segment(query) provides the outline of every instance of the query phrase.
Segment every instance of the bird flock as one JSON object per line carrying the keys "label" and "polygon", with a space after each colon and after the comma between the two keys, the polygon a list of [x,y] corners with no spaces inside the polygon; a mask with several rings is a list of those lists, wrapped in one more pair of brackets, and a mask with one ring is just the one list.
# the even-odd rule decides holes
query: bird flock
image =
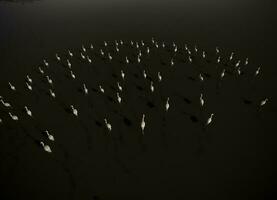
{"label": "bird flock", "polygon": [[[167,74],[161,72],[162,70],[157,71],[156,74],[150,73],[151,63],[148,63],[151,54],[155,54],[157,50],[166,51],[170,54],[169,58],[163,63],[164,67],[173,69],[177,67],[178,63],[186,63],[192,65],[196,58],[205,61],[211,60],[210,54],[215,55],[214,63],[219,64],[226,62],[234,62],[233,66],[227,66],[219,71],[218,78],[219,82],[223,83],[228,70],[235,72],[229,76],[242,76],[249,62],[247,57],[243,63],[240,59],[235,61],[235,53],[232,51],[229,57],[223,56],[219,47],[215,48],[214,52],[210,52],[199,49],[197,45],[191,46],[184,44],[178,45],[174,42],[168,43],[153,38],[146,42],[142,40],[140,41],[129,41],[117,40],[110,42],[105,41],[97,49],[93,44],[87,45],[81,45],[81,49],[74,51],[70,49],[61,54],[56,53],[53,59],[42,59],[42,63],[37,67],[37,71],[40,75],[40,78],[47,82],[47,89],[51,101],[59,98],[59,94],[55,93],[55,88],[58,84],[52,76],[48,72],[51,67],[52,63],[60,65],[66,75],[73,81],[78,80],[82,82],[82,78],[74,71],[79,67],[73,60],[75,57],[79,62],[87,64],[91,69],[96,59],[101,59],[108,64],[116,62],[125,67],[117,70],[119,71],[115,86],[116,90],[114,95],[118,106],[123,106],[129,100],[124,98],[125,86],[132,83],[128,81],[128,76],[131,76],[125,68],[132,67],[131,64],[136,65],[141,72],[141,76],[149,89],[145,95],[153,95],[159,92],[158,87],[167,78]],[[91,88],[98,88],[93,90],[99,95],[104,95],[108,90],[104,83],[100,83],[92,86],[84,82],[80,85],[84,97],[88,97],[93,89]],[[5,96],[0,96],[1,107],[13,121],[20,121],[20,116],[14,112],[12,103],[6,101]],[[143,112],[140,113],[141,119],[135,122],[142,135],[150,134],[151,130],[147,131],[147,127],[151,122],[147,117],[147,113]],[[41,140],[39,143],[46,152],[51,153],[52,151],[51,146],[49,142],[55,142],[54,135],[44,126],[44,133],[48,141]],[[160,107],[163,111],[165,116],[171,109],[177,106],[171,96],[165,94],[163,103]],[[105,117],[99,121],[104,123],[109,134],[113,134],[113,129],[118,125],[109,119],[109,113],[105,113]],[[34,89],[35,80],[30,74],[26,74],[25,79],[25,86],[28,91],[32,93]],[[78,109],[79,105],[69,104],[67,107],[73,117],[78,118],[83,114]],[[33,113],[31,105],[25,105],[23,109],[29,118],[34,119],[41,113]],[[199,107],[202,108],[205,106],[205,91],[199,91]],[[203,122],[204,126],[209,126],[213,121],[216,113],[208,113],[209,117]],[[199,71],[197,77],[197,81],[202,84],[205,84],[205,71]],[[8,85],[10,92],[18,93],[17,86],[10,81]],[[268,101],[268,97],[260,100],[257,106],[261,109]],[[124,55],[123,48],[129,48],[129,51],[135,51],[134,55]],[[253,74],[253,78],[257,77],[261,72],[261,67],[258,67]],[[0,116],[0,124],[4,126],[5,122],[3,116]],[[182,60],[177,59],[177,55],[182,56]]]}

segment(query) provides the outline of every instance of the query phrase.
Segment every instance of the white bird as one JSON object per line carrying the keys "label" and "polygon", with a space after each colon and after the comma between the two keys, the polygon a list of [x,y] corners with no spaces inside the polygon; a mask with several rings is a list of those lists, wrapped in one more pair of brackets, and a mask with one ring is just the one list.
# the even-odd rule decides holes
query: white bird
{"label": "white bird", "polygon": [[209,125],[212,121],[214,114],[212,113],[208,119],[206,123],[206,125]]}
{"label": "white bird", "polygon": [[154,88],[153,83],[151,80],[150,86],[151,92],[154,92]]}
{"label": "white bird", "polygon": [[128,64],[129,62],[127,55],[125,58],[126,63]]}
{"label": "white bird", "polygon": [[122,100],[118,92],[117,93],[117,99],[119,103],[121,103],[121,99]]}
{"label": "white bird", "polygon": [[204,79],[201,73],[199,74],[199,78],[201,82],[205,80]]}
{"label": "white bird", "polygon": [[104,53],[102,49],[100,49],[100,52],[103,57],[104,55]]}
{"label": "white bird", "polygon": [[40,73],[43,74],[44,74],[44,72],[41,68],[40,66],[39,68],[38,68]]}
{"label": "white bird", "polygon": [[260,104],[260,106],[263,106],[267,103],[268,99],[267,97],[266,99],[262,100]]}
{"label": "white bird", "polygon": [[75,109],[73,105],[70,106],[73,114],[74,115],[77,117],[78,115],[78,110],[76,108]]}
{"label": "white bird", "polygon": [[71,72],[71,76],[74,80],[76,78],[75,75],[71,69],[70,74]]}
{"label": "white bird", "polygon": [[13,85],[9,82],[8,82],[10,89],[14,91],[16,90],[15,86]]}
{"label": "white bird", "polygon": [[52,85],[53,83],[52,79],[47,75],[46,77],[49,84]]}
{"label": "white bird", "polygon": [[205,60],[206,55],[205,51],[202,52],[202,56]]}
{"label": "white bird", "polygon": [[0,122],[2,125],[2,121],[3,122],[1,118],[0,117]]}
{"label": "white bird", "polygon": [[41,141],[40,143],[46,152],[51,153],[52,151],[50,147],[50,146],[45,144]]}
{"label": "white bird", "polygon": [[31,83],[32,83],[32,80],[29,76],[28,74],[26,77],[28,82]]}
{"label": "white bird", "polygon": [[145,70],[143,70],[143,75],[146,80],[147,75]]}
{"label": "white bird", "polygon": [[69,56],[72,57],[73,57],[73,53],[69,50],[68,49]]}
{"label": "white bird", "polygon": [[61,60],[59,56],[58,55],[57,53],[56,55],[55,55],[57,60],[60,61]]}
{"label": "white bird", "polygon": [[106,47],[107,46],[107,42],[105,40],[104,42],[104,46]]}
{"label": "white bird", "polygon": [[47,130],[45,130],[45,134],[46,133],[49,140],[54,141],[55,141],[54,136],[48,133],[50,132]]}
{"label": "white bird", "polygon": [[141,45],[144,46],[145,45],[143,40],[141,40]]}
{"label": "white bird", "polygon": [[136,43],[136,47],[138,50],[139,46],[138,42],[136,42]]}
{"label": "white bird", "polygon": [[138,63],[142,62],[141,61],[139,54],[137,58]]}
{"label": "white bird", "polygon": [[84,60],[86,58],[84,54],[81,52],[80,54],[82,59]]}
{"label": "white bird", "polygon": [[260,68],[259,66],[255,73],[255,77],[256,76],[260,73]]}
{"label": "white bird", "polygon": [[186,43],[185,46],[185,50],[188,51],[188,47]]}
{"label": "white bird", "polygon": [[239,76],[240,74],[241,76],[241,71],[239,66],[237,70]]}
{"label": "white bird", "polygon": [[110,123],[108,123],[106,118],[104,118],[104,121],[106,126],[109,131],[113,130],[112,129],[112,127]]}
{"label": "white bird", "polygon": [[162,46],[164,49],[165,47],[165,43],[163,41]]}
{"label": "white bird", "polygon": [[150,52],[150,48],[148,46],[147,48],[147,54],[151,53]]}
{"label": "white bird", "polygon": [[142,117],[141,126],[142,134],[144,134],[145,124],[146,126],[145,121],[145,115],[144,113]]}
{"label": "white bird", "polygon": [[125,76],[125,72],[124,74],[123,70],[121,70],[121,76],[124,81]]}
{"label": "white bird", "polygon": [[24,106],[26,112],[31,118],[32,116],[32,112],[26,107],[28,106]]}
{"label": "white bird", "polygon": [[217,63],[220,63],[221,59],[220,55],[217,59]]}
{"label": "white bird", "polygon": [[103,94],[104,92],[104,90],[100,84],[99,86],[100,90]]}
{"label": "white bird", "polygon": [[54,99],[56,97],[55,93],[51,90],[53,89],[49,89],[50,96],[51,95]]}
{"label": "white bird", "polygon": [[3,102],[5,101],[2,99],[0,99],[1,103],[6,107],[11,107],[11,104],[7,102]]}
{"label": "white bird", "polygon": [[108,53],[108,57],[111,62],[112,59],[112,55],[111,57],[110,53]]}
{"label": "white bird", "polygon": [[83,84],[84,93],[87,94],[88,94],[88,90],[85,84]]}
{"label": "white bird", "polygon": [[188,48],[188,54],[191,55],[191,52]]}
{"label": "white bird", "polygon": [[172,58],[171,61],[171,66],[174,66],[174,62]]}
{"label": "white bird", "polygon": [[46,67],[50,66],[49,65],[49,63],[44,59],[43,61]]}
{"label": "white bird", "polygon": [[123,45],[123,41],[121,40],[120,39],[120,44]]}
{"label": "white bird", "polygon": [[162,77],[159,71],[158,74],[158,78],[160,83],[162,81]]}
{"label": "white bird", "polygon": [[118,88],[121,92],[122,91],[122,87],[119,83],[118,81],[117,84]]}
{"label": "white bird", "polygon": [[130,42],[131,46],[135,45],[134,44],[132,40]]}
{"label": "white bird", "polygon": [[223,78],[225,75],[225,70],[224,68],[221,74],[221,78]]}
{"label": "white bird", "polygon": [[88,55],[87,58],[87,59],[90,64],[92,61]]}
{"label": "white bird", "polygon": [[232,52],[229,58],[230,62],[233,58],[234,53]]}
{"label": "white bird", "polygon": [[90,45],[90,49],[93,49],[94,48],[92,44]]}
{"label": "white bird", "polygon": [[71,65],[72,66],[69,60],[67,58],[67,64],[70,69],[71,69]]}
{"label": "white bird", "polygon": [[9,112],[9,114],[8,112],[9,116],[13,119],[11,120],[18,121],[18,117],[17,116],[12,114]]}
{"label": "white bird", "polygon": [[83,52],[86,52],[86,49],[83,44],[82,47]]}
{"label": "white bird", "polygon": [[192,59],[189,55],[189,59],[188,57],[190,63],[192,63]]}
{"label": "white bird", "polygon": [[195,52],[198,52],[197,46],[196,44],[194,50],[195,48]]}
{"label": "white bird", "polygon": [[235,67],[238,67],[239,66],[241,61],[240,60],[236,63]]}
{"label": "white bird", "polygon": [[167,112],[169,108],[169,97],[167,97],[166,105],[165,106]]}
{"label": "white bird", "polygon": [[116,51],[119,52],[119,49],[117,45],[116,47]]}
{"label": "white bird", "polygon": [[203,94],[201,92],[200,97],[200,105],[203,106],[204,104]]}
{"label": "white bird", "polygon": [[246,58],[245,63],[245,65],[248,65],[248,58]]}
{"label": "white bird", "polygon": [[32,90],[32,86],[27,83],[29,82],[26,82],[26,85],[29,90]]}
{"label": "white bird", "polygon": [[174,49],[175,54],[178,50],[177,45]]}
{"label": "white bird", "polygon": [[217,46],[216,48],[216,54],[220,53],[219,52],[219,48]]}

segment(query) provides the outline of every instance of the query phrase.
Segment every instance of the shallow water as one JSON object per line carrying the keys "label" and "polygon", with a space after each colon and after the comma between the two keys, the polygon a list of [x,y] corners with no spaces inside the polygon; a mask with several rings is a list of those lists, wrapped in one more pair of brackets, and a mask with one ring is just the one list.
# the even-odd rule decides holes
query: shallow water
{"label": "shallow water", "polygon": [[[34,72],[44,57],[54,60],[55,53],[64,54],[68,48],[77,52],[83,43],[87,48],[90,43],[100,46],[104,40],[110,42],[121,39],[125,41],[140,40],[150,41],[151,37],[180,44],[197,45],[211,53],[217,45],[228,56],[233,50],[240,59],[248,58],[252,71],[258,67],[262,66],[262,80],[255,86],[257,90],[251,90],[245,85],[252,80],[247,79],[234,83],[230,78],[222,88],[220,94],[216,95],[212,84],[208,85],[206,93],[209,105],[208,111],[216,110],[218,114],[215,119],[218,125],[204,139],[205,146],[200,156],[194,152],[196,146],[201,143],[203,138],[199,136],[199,122],[202,118],[195,107],[198,86],[189,75],[194,76],[193,71],[180,71],[176,74],[168,72],[172,80],[171,85],[165,85],[162,93],[181,94],[175,98],[177,107],[167,119],[163,118],[158,106],[163,102],[159,96],[155,96],[140,107],[136,102],[141,99],[146,86],[135,74],[140,72],[133,69],[134,77],[130,78],[133,85],[127,87],[130,104],[122,110],[124,122],[114,139],[101,136],[87,134],[92,130],[97,133],[103,133],[104,122],[94,115],[102,116],[100,107],[113,112],[112,101],[104,101],[96,95],[87,101],[78,99],[78,91],[73,94],[72,89],[75,85],[61,85],[68,78],[61,75],[61,70],[55,67],[56,77],[61,84],[60,92],[64,91],[63,96],[64,101],[69,104],[71,100],[81,106],[87,116],[78,121],[71,120],[65,110],[63,101],[53,105],[44,99],[48,98],[43,90],[38,90],[36,98],[32,99],[35,111],[44,113],[40,120],[51,118],[50,113],[55,113],[57,120],[53,118],[46,123],[56,131],[58,142],[55,156],[50,156],[39,150],[33,141],[41,139],[35,134],[41,124],[38,119],[32,129],[31,121],[16,127],[10,122],[7,127],[0,129],[2,138],[1,147],[0,182],[5,190],[6,199],[18,199],[17,195],[31,199],[112,199],[130,197],[134,199],[168,198],[175,199],[179,197],[191,199],[247,199],[251,197],[264,198],[272,193],[274,145],[276,137],[276,92],[277,86],[275,78],[276,70],[275,50],[276,42],[276,3],[271,0],[221,0],[186,0],[158,1],[114,0],[110,1],[70,0],[7,1],[1,0],[0,8],[0,95],[9,96],[6,89],[8,80],[20,85],[27,73]],[[136,121],[139,112],[145,109],[154,115],[150,117],[152,130],[146,140],[125,133],[136,133],[138,125]],[[252,109],[257,100],[266,95],[270,96],[269,106],[261,118]],[[83,70],[77,71],[94,84],[97,83],[98,74],[109,73],[107,65],[99,62],[100,69],[93,71],[94,75],[90,77]],[[178,87],[182,72],[188,73],[183,87]],[[29,99],[21,93],[17,98],[21,98],[22,102],[17,102],[20,106]],[[112,84],[113,79],[107,75],[102,77],[106,84]],[[214,68],[209,68],[212,81],[216,73]],[[120,122],[115,113],[111,120]],[[37,87],[42,87],[46,83],[40,82]],[[114,73],[118,73],[117,68],[112,68]],[[242,99],[244,95],[251,99]],[[136,99],[136,94],[142,94]],[[86,146],[91,148],[88,152]]]}

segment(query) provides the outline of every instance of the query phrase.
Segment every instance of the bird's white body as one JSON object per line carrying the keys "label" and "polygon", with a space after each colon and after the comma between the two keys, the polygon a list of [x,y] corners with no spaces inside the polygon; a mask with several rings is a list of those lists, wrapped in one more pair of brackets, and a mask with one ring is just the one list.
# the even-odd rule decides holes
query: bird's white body
{"label": "bird's white body", "polygon": [[202,58],[204,58],[205,60],[206,54],[204,50],[202,53]]}
{"label": "bird's white body", "polygon": [[171,66],[174,66],[174,62],[172,58],[171,61]]}
{"label": "bird's white body", "polygon": [[77,118],[78,114],[78,110],[76,108],[75,109],[73,105],[71,105],[71,109],[74,116],[75,115]]}
{"label": "bird's white body", "polygon": [[205,80],[204,79],[201,73],[199,74],[199,78],[201,82]]}
{"label": "bird's white body", "polygon": [[239,66],[241,61],[239,60],[236,64],[235,66],[238,67]]}
{"label": "bird's white body", "polygon": [[122,100],[118,92],[117,93],[117,99],[120,104]]}
{"label": "bird's white body", "polygon": [[104,118],[104,121],[106,126],[109,131],[113,130],[112,129],[112,127],[110,123],[108,123],[106,118]]}
{"label": "bird's white body", "polygon": [[108,53],[108,57],[111,62],[112,59],[112,55],[111,57],[110,53]]}
{"label": "bird's white body", "polygon": [[126,56],[125,60],[128,65],[129,61],[129,60],[127,56]]}
{"label": "bird's white body", "polygon": [[93,49],[94,48],[92,44],[90,45],[90,49]]}
{"label": "bird's white body", "polygon": [[27,83],[29,82],[26,82],[26,85],[29,90],[32,90],[32,86]]}
{"label": "bird's white body", "polygon": [[87,59],[90,64],[92,61],[88,55],[87,58]]}
{"label": "bird's white body", "polygon": [[262,100],[260,104],[260,106],[263,106],[267,103],[268,99],[267,97],[266,99]]}
{"label": "bird's white body", "polygon": [[8,112],[9,116],[13,119],[11,120],[18,121],[18,117],[17,116],[12,114],[9,112],[9,114]]}
{"label": "bird's white body", "polygon": [[86,49],[83,44],[82,47],[83,52],[86,52]]}
{"label": "bird's white body", "polygon": [[150,52],[150,48],[148,46],[147,48],[147,54],[151,53]]}
{"label": "bird's white body", "polygon": [[212,121],[214,114],[212,113],[208,119],[206,123],[206,125],[209,125]]}
{"label": "bird's white body", "polygon": [[255,73],[255,77],[256,76],[260,73],[260,68],[259,66]]}
{"label": "bird's white body", "polygon": [[74,80],[76,78],[75,73],[74,75],[73,71],[70,71],[71,76]]}
{"label": "bird's white body", "polygon": [[53,152],[52,151],[49,145],[47,145],[42,142],[40,142],[40,143],[45,151],[49,153]]}
{"label": "bird's white body", "polygon": [[103,57],[104,55],[104,53],[102,49],[100,49],[100,53]]}
{"label": "bird's white body", "polygon": [[99,87],[99,88],[102,93],[104,93],[104,90],[100,84]]}
{"label": "bird's white body", "polygon": [[151,80],[150,87],[151,92],[154,92],[154,88],[153,83]]}
{"label": "bird's white body", "polygon": [[32,83],[32,80],[28,74],[26,77],[28,82],[31,83]]}
{"label": "bird's white body", "polygon": [[240,74],[241,76],[241,71],[239,66],[237,70],[239,76]]}
{"label": "bird's white body", "polygon": [[248,58],[246,58],[245,63],[245,65],[248,65],[249,61],[248,62]]}
{"label": "bird's white body", "polygon": [[232,52],[229,59],[231,61],[233,58],[234,53]]}
{"label": "bird's white body", "polygon": [[49,65],[49,63],[44,59],[43,61],[45,66],[48,67]]}
{"label": "bird's white body", "polygon": [[220,53],[219,52],[219,48],[217,46],[216,48],[216,54]]}
{"label": "bird's white body", "polygon": [[7,102],[3,102],[5,101],[2,99],[0,99],[1,103],[6,107],[11,107],[11,104]]}
{"label": "bird's white body", "polygon": [[142,134],[144,134],[144,130],[146,125],[145,122],[145,115],[144,113],[142,117],[141,126]]}
{"label": "bird's white body", "polygon": [[225,75],[225,70],[224,68],[221,74],[221,78],[223,78]]}
{"label": "bird's white body", "polygon": [[200,105],[203,106],[204,104],[203,94],[201,92],[200,97]]}
{"label": "bird's white body", "polygon": [[73,57],[73,53],[69,50],[68,49],[69,56],[72,57]]}
{"label": "bird's white body", "polygon": [[87,94],[88,94],[88,90],[85,84],[83,84],[84,93]]}
{"label": "bird's white body", "polygon": [[51,95],[54,99],[56,97],[55,93],[51,90],[53,89],[49,89],[50,96]]}
{"label": "bird's white body", "polygon": [[158,74],[158,79],[160,83],[162,81],[162,77],[159,71]]}
{"label": "bird's white body", "polygon": [[45,134],[46,133],[49,140],[54,141],[55,141],[54,136],[48,133],[50,132],[47,130],[45,130]]}
{"label": "bird's white body", "polygon": [[48,76],[46,76],[47,80],[50,85],[54,84],[53,83],[52,79]]}
{"label": "bird's white body", "polygon": [[169,108],[169,98],[168,96],[165,107],[166,109],[167,112]]}
{"label": "bird's white body", "polygon": [[39,68],[38,68],[40,73],[43,74],[44,74],[44,72],[41,68],[40,66]]}
{"label": "bird's white body", "polygon": [[118,81],[117,84],[118,88],[121,92],[122,91],[122,87],[119,83]]}
{"label": "bird's white body", "polygon": [[57,55],[59,54],[56,54],[56,58],[59,62],[61,60],[59,56]]}
{"label": "bird's white body", "polygon": [[72,66],[69,60],[67,58],[67,64],[70,69],[71,69],[71,65]]}
{"label": "bird's white body", "polygon": [[124,81],[125,76],[125,72],[124,74],[123,70],[121,70],[121,76]]}
{"label": "bird's white body", "polygon": [[217,63],[220,63],[221,59],[220,55],[217,59]]}
{"label": "bird's white body", "polygon": [[192,59],[189,55],[189,59],[188,57],[190,63],[192,63]]}
{"label": "bird's white body", "polygon": [[11,90],[15,91],[16,89],[14,85],[12,85],[9,81],[8,85],[9,84]]}
{"label": "bird's white body", "polygon": [[80,54],[82,59],[84,60],[85,59],[85,55],[81,52]]}
{"label": "bird's white body", "polygon": [[143,75],[146,80],[147,75],[145,70],[143,70]]}
{"label": "bird's white body", "polygon": [[32,117],[32,113],[27,107],[26,105],[25,107],[24,107],[27,114],[28,115],[31,117]]}

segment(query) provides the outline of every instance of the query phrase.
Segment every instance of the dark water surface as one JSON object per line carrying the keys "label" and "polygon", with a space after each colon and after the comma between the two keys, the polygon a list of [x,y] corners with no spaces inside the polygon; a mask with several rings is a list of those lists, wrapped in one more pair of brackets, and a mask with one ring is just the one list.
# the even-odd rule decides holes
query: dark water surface
{"label": "dark water surface", "polygon": [[[34,122],[26,119],[16,124],[8,119],[6,109],[1,104],[0,115],[4,122],[0,127],[0,184],[2,199],[163,199],[260,199],[268,199],[273,193],[273,161],[275,157],[277,105],[276,85],[276,3],[272,0],[160,0],[128,0],[70,0],[10,1],[0,0],[0,95],[16,105],[15,111],[24,115],[23,104],[32,104],[34,113],[37,117]],[[97,48],[103,48],[103,41],[111,42],[122,39],[127,42],[144,40],[147,44],[151,44],[151,36],[168,44],[174,42],[183,47],[185,42],[193,48],[194,44],[214,56],[214,48],[218,45],[223,53],[222,59],[227,58],[233,50],[237,60],[249,57],[249,69],[252,74],[257,67],[261,65],[261,78],[257,81],[253,81],[248,72],[241,80],[226,77],[226,82],[217,94],[214,85],[219,74],[214,67],[215,57],[211,57],[211,63],[202,63],[208,69],[205,77],[211,81],[205,86],[204,95],[208,104],[204,114],[198,111],[199,86],[196,82],[197,77],[192,68],[178,68],[175,74],[166,68],[162,69],[165,81],[161,88],[157,88],[157,94],[146,100],[144,94],[150,95],[149,89],[135,65],[128,75],[130,84],[125,86],[127,91],[123,99],[130,99],[125,108],[119,109],[115,104],[116,99],[112,88],[120,77],[120,68],[123,64],[119,62],[110,69],[105,61],[98,60],[95,68],[88,68],[77,59],[73,61],[73,66],[80,65],[76,71],[77,75],[88,81],[91,96],[87,99],[79,98],[82,81],[72,84],[55,61],[55,53],[64,56],[70,48],[77,54],[83,43],[88,49],[91,42]],[[53,104],[49,100],[45,81],[40,81],[37,69],[44,58],[50,60],[51,72],[59,87],[55,88],[62,97]],[[40,131],[49,127],[56,138],[52,154],[47,154],[36,143],[43,138]],[[35,96],[30,100],[24,92],[24,77],[29,73],[37,83]],[[206,120],[210,112],[215,112],[215,123],[206,131],[202,132],[201,121]],[[80,117],[77,121],[67,113],[67,106],[73,103],[80,107]],[[105,112],[113,123],[114,135],[107,137],[104,121]],[[160,107],[166,100],[167,95],[173,98],[169,115],[165,116]],[[139,130],[142,111],[146,112],[147,128],[143,138]],[[7,82],[12,82],[22,90],[19,94],[11,95]],[[262,113],[257,110],[258,101],[266,97],[270,99]],[[100,78],[107,92],[104,100],[99,97],[98,86]],[[168,61],[168,54],[157,54],[156,58]],[[153,64],[153,73],[165,66]],[[201,63],[199,57],[196,62]]]}

